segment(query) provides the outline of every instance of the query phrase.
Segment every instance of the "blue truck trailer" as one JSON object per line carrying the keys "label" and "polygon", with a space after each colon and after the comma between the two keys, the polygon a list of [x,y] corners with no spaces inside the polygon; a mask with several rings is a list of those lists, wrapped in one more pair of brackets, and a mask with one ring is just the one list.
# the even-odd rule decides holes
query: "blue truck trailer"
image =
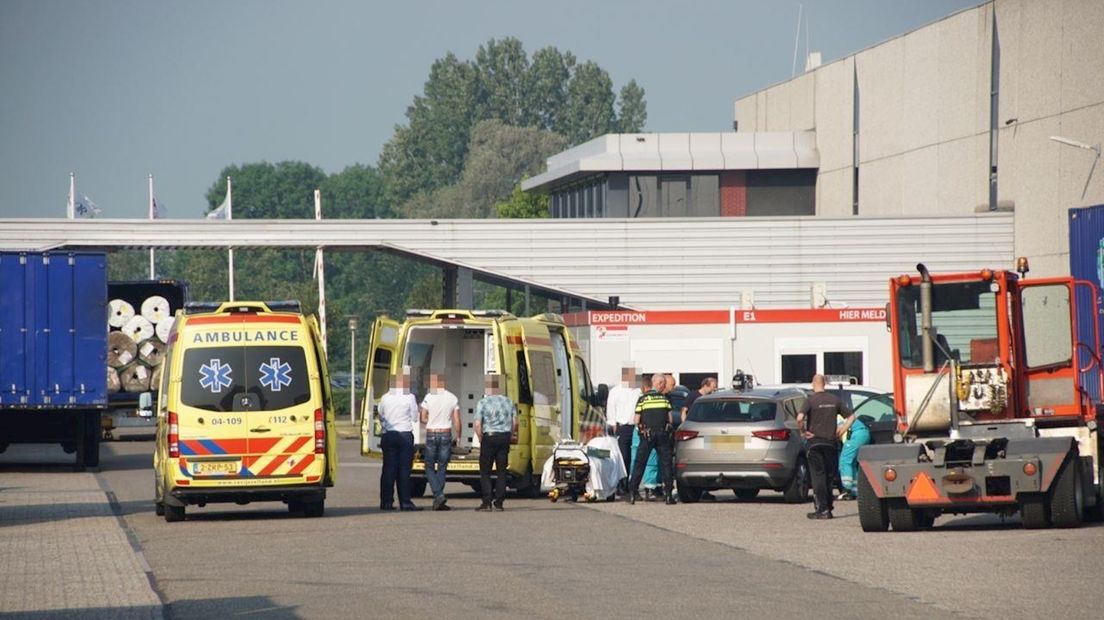
{"label": "blue truck trailer", "polygon": [[98,466],[102,414],[108,407],[106,370],[107,332],[105,326],[108,299],[106,254],[97,252],[0,252],[0,453],[13,443],[57,443],[74,455],[77,470]]}

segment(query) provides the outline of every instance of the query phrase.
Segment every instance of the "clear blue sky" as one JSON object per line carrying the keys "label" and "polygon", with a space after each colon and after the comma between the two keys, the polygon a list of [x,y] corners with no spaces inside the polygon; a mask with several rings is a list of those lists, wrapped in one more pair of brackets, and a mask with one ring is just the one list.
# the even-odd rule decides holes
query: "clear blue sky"
{"label": "clear blue sky", "polygon": [[[420,93],[432,61],[450,51],[468,59],[490,37],[517,36],[529,52],[551,44],[606,67],[617,87],[633,77],[646,89],[649,131],[729,131],[736,97],[790,77],[798,3],[724,0],[676,3],[650,0],[588,0],[464,2],[453,0],[389,2],[252,0],[191,2],[6,0],[0,1],[0,217],[64,216],[69,172],[76,171],[78,193],[86,194],[110,217],[146,217],[147,174],[154,173],[157,199],[168,206],[170,217],[199,217],[206,208],[204,194],[225,164],[300,159],[334,172],[356,162],[373,164],[415,94]],[[981,2],[977,0],[806,0],[811,45],[828,62]]]}

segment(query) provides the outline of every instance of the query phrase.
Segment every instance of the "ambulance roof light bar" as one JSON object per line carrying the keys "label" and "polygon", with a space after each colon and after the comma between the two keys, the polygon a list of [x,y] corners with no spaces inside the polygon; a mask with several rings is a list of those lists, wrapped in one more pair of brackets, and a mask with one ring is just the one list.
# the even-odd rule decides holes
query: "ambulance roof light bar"
{"label": "ambulance roof light bar", "polygon": [[246,313],[269,312],[282,312],[301,313],[301,306],[298,300],[274,300],[273,301],[255,302],[244,301],[240,302],[192,301],[184,303],[184,314],[217,313]]}

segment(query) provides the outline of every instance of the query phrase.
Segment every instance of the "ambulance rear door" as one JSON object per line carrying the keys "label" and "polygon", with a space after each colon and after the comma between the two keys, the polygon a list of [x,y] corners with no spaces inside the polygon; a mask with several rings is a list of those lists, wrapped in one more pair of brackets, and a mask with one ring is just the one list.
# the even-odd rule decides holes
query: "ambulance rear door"
{"label": "ambulance rear door", "polygon": [[[523,331],[524,351],[529,371],[532,400],[533,445],[532,462],[535,468],[542,465],[551,455],[553,447],[561,437],[561,413],[564,409],[561,399],[560,387],[557,378],[555,357],[549,332],[545,324],[531,319],[523,319],[518,321]],[[570,403],[566,403],[566,413],[570,416]]]}
{"label": "ambulance rear door", "polygon": [[324,420],[326,468],[325,473],[327,486],[332,486],[336,480],[338,459],[337,452],[337,437],[335,425],[334,412],[335,403],[331,389],[326,351],[322,347],[321,329],[316,318],[312,315],[309,320],[316,353],[316,361],[320,372],[319,383],[321,387],[323,399],[322,408]]}
{"label": "ambulance rear door", "polygon": [[362,406],[361,439],[361,451],[363,455],[380,455],[380,438],[382,431],[378,410],[378,402],[388,390],[391,376],[396,372],[399,356],[401,323],[385,317],[379,317],[373,324],[368,356],[366,361],[365,382],[366,393]]}

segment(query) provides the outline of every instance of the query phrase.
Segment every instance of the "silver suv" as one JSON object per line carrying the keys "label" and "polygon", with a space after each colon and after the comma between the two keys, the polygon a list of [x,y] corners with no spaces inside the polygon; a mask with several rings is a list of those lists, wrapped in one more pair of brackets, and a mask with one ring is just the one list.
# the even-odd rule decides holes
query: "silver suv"
{"label": "silver suv", "polygon": [[696,400],[676,434],[676,472],[680,502],[691,503],[699,501],[704,491],[731,487],[739,499],[753,499],[763,489],[780,491],[788,503],[807,502],[810,490],[805,441],[797,431],[796,416],[806,400],[805,392],[793,388],[769,389],[757,388],[743,392],[723,391],[703,396]]}

